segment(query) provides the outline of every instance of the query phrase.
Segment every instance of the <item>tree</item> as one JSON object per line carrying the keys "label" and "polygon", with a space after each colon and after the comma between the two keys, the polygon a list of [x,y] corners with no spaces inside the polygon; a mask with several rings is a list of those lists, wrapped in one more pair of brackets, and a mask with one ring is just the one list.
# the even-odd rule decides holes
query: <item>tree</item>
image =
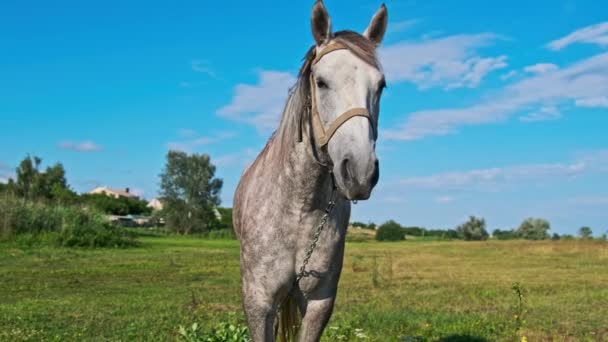
{"label": "tree", "polygon": [[553,233],[552,237],[550,238],[555,241],[556,241],[561,239],[560,235],[557,233]]}
{"label": "tree", "polygon": [[407,235],[414,236],[424,236],[425,229],[421,227],[418,227],[414,226],[412,227],[404,227],[404,229]]}
{"label": "tree", "polygon": [[69,189],[65,175],[65,169],[61,163],[57,163],[52,166],[46,168],[44,172],[39,169],[42,162],[42,158],[35,156],[31,158],[28,154],[20,163],[16,170],[16,181],[10,186],[14,188],[16,195],[30,200],[38,200],[42,199],[51,200],[55,200],[59,197],[63,199],[75,197],[75,193]]}
{"label": "tree", "polygon": [[217,225],[219,229],[228,229],[233,231],[233,222],[232,215],[233,211],[232,208],[224,208],[218,207],[217,209],[220,214],[221,218],[218,223]]}
{"label": "tree", "polygon": [[485,219],[481,218],[478,218],[474,216],[470,216],[469,220],[456,228],[456,230],[463,239],[467,241],[474,241],[487,240],[489,236],[488,232],[486,230],[486,226]]}
{"label": "tree", "polygon": [[529,240],[544,240],[549,238],[550,223],[546,220],[541,218],[528,218],[522,222],[517,231],[518,234],[521,238]]}
{"label": "tree", "polygon": [[121,196],[117,198],[103,194],[85,194],[80,197],[82,202],[86,203],[92,207],[107,214],[116,215],[138,215],[151,213],[152,209],[147,206],[147,202],[138,198],[123,197]]}
{"label": "tree", "polygon": [[516,239],[520,236],[518,236],[517,232],[516,232],[512,230],[504,230],[495,229],[492,234],[493,237],[499,240],[507,240]]}
{"label": "tree", "polygon": [[36,184],[40,183],[38,182],[39,174],[39,167],[42,160],[38,157],[31,158],[29,155],[24,159],[22,160],[16,170],[16,175],[15,190],[18,196],[23,197],[29,199],[33,199],[36,195]]}
{"label": "tree", "polygon": [[179,151],[169,151],[166,156],[166,165],[161,175],[161,185],[160,198],[164,205],[162,213],[168,227],[179,233],[184,234],[207,231],[213,227],[216,221],[214,210],[220,203],[219,195],[223,184],[222,180],[215,177],[216,167],[211,163],[209,155],[203,154],[194,154],[190,155]]}
{"label": "tree", "polygon": [[405,231],[401,225],[393,220],[389,220],[383,224],[378,227],[376,234],[376,240],[381,241],[398,241],[405,240],[405,235],[406,235]]}
{"label": "tree", "polygon": [[591,228],[587,226],[583,226],[585,227],[581,227],[578,232],[579,236],[583,239],[590,239],[593,233]]}

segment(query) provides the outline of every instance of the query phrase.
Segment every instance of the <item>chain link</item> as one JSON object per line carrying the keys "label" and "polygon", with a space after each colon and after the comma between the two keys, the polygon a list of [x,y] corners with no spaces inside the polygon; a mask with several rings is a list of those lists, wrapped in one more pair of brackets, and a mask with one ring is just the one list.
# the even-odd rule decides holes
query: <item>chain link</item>
{"label": "chain link", "polygon": [[310,276],[312,272],[306,271],[306,267],[313,253],[320,236],[335,206],[336,202],[335,198],[336,190],[335,185],[332,190],[331,196],[328,204],[325,210],[325,213],[322,217],[320,222],[316,229],[311,243],[307,251],[299,272],[296,276],[295,281],[296,286],[302,278]]}

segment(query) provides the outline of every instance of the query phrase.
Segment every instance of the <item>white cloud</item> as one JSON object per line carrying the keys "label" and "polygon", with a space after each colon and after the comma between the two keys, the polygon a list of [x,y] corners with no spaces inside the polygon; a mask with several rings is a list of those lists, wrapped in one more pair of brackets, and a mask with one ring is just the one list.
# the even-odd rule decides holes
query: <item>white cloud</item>
{"label": "white cloud", "polygon": [[[209,65],[209,62],[204,60],[193,60],[191,63],[192,70],[198,72],[203,73],[209,75],[207,76],[215,77],[215,74]],[[187,82],[186,82],[188,86],[192,85]]]}
{"label": "white cloud", "polygon": [[397,33],[402,32],[410,28],[415,25],[420,21],[416,19],[409,19],[411,20],[407,20],[396,22],[392,22],[387,25],[387,34]]}
{"label": "white cloud", "polygon": [[552,176],[558,176],[575,175],[584,171],[586,167],[584,163],[575,163],[571,164],[543,164],[516,166],[501,168],[480,169],[460,172],[451,172],[443,173],[427,176],[411,177],[401,180],[400,184],[407,188],[453,190],[464,190],[476,187],[490,187],[501,183],[531,179],[542,179]]}
{"label": "white cloud", "polygon": [[596,150],[586,151],[578,154],[578,159],[580,161],[593,166],[594,169],[600,172],[608,172],[608,149],[604,149],[602,150]]}
{"label": "white cloud", "polygon": [[282,113],[289,89],[296,81],[296,77],[289,73],[277,71],[260,71],[257,85],[241,84],[237,84],[231,103],[221,108],[217,112],[218,115],[225,118],[254,125],[260,131],[267,131],[276,127]]}
{"label": "white cloud", "polygon": [[97,144],[92,141],[77,142],[69,141],[66,140],[59,143],[59,147],[62,149],[75,151],[82,152],[92,152],[99,151],[103,148],[101,146]]}
{"label": "white cloud", "polygon": [[170,142],[166,145],[168,149],[190,153],[197,147],[219,142],[236,136],[236,132],[220,132],[213,136],[203,136],[194,138],[196,132],[189,130],[183,130],[183,129],[178,132],[179,136],[191,138],[193,139],[181,140],[183,141]]}
{"label": "white cloud", "polygon": [[454,202],[455,200],[453,197],[449,196],[441,196],[436,198],[435,197],[435,202],[442,204],[446,204]]}
{"label": "white cloud", "polygon": [[518,75],[518,72],[516,70],[512,70],[507,73],[500,76],[500,79],[504,81],[508,80]]}
{"label": "white cloud", "polygon": [[540,74],[557,70],[559,68],[557,65],[550,63],[539,63],[534,65],[526,66],[524,69],[525,72],[536,74]]}
{"label": "white cloud", "polygon": [[478,55],[478,49],[489,45],[498,38],[495,34],[487,33],[470,35],[457,35],[414,42],[402,42],[384,47],[379,50],[379,55],[388,81],[397,82],[407,81],[415,83],[422,89],[437,86],[447,88],[476,87],[485,76],[492,71],[506,67],[507,56],[482,57]]}
{"label": "white cloud", "polygon": [[535,122],[553,120],[558,119],[562,116],[558,109],[554,106],[544,106],[539,109],[539,111],[533,112],[519,118],[520,121],[525,122]]}
{"label": "white cloud", "polygon": [[191,129],[190,129],[183,128],[178,131],[179,136],[187,138],[193,137],[196,135],[196,131]]}
{"label": "white cloud", "polygon": [[598,45],[604,47],[608,46],[608,22],[603,22],[579,29],[571,33],[566,36],[551,42],[547,45],[548,48],[555,51],[560,50],[572,44],[579,43],[584,43]]}
{"label": "white cloud", "polygon": [[515,113],[530,106],[559,105],[566,102],[573,102],[577,105],[586,105],[603,106],[602,101],[590,101],[589,99],[603,98],[608,92],[608,53],[603,53],[580,61],[568,67],[525,78],[504,88],[493,98],[484,101],[470,107],[418,111],[410,114],[400,126],[382,132],[383,137],[394,140],[413,140],[435,135],[444,135],[452,133],[462,126],[495,123],[503,121]]}
{"label": "white cloud", "polygon": [[575,104],[580,107],[591,107],[604,108],[608,108],[608,96],[600,96],[596,97],[592,97],[584,98],[576,100]]}
{"label": "white cloud", "polygon": [[572,198],[568,200],[569,205],[574,205],[595,206],[604,206],[604,207],[608,205],[608,196],[602,196],[591,195],[587,196],[580,196]]}
{"label": "white cloud", "polygon": [[213,164],[218,167],[228,167],[237,165],[242,166],[246,165],[249,163],[258,155],[259,151],[252,148],[248,148],[236,153],[226,154],[218,156],[212,159]]}
{"label": "white cloud", "polygon": [[518,182],[532,181],[537,182],[547,180],[551,178],[559,178],[576,176],[588,172],[608,172],[608,168],[604,168],[608,163],[608,150],[598,150],[580,155],[571,162],[567,163],[555,163],[520,165],[461,171],[438,173],[433,175],[408,177],[399,181],[399,185],[407,189],[438,190],[495,190],[501,185]]}

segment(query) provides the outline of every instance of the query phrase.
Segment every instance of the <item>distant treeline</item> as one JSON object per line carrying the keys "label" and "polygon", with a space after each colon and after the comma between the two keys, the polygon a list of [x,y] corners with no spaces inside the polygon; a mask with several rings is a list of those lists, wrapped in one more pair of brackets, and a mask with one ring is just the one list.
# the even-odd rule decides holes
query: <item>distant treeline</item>
{"label": "distant treeline", "polygon": [[[534,240],[547,240],[574,239],[575,237],[571,235],[560,235],[556,233],[550,234],[550,222],[541,218],[528,218],[523,221],[518,228],[503,230],[497,229],[493,231],[491,236],[487,231],[485,219],[472,216],[468,220],[454,229],[429,229],[424,227],[412,226],[403,226],[394,220],[390,220],[378,226],[373,223],[352,222],[351,226],[363,229],[367,229],[376,230],[376,239],[380,241],[394,241],[403,240],[408,237],[437,239],[446,240],[459,239],[467,241],[482,241],[491,238],[502,240],[513,240],[517,239]],[[584,239],[588,239],[592,238],[593,232],[590,227],[585,226],[578,229],[578,237]],[[606,233],[599,238],[606,240]]]}

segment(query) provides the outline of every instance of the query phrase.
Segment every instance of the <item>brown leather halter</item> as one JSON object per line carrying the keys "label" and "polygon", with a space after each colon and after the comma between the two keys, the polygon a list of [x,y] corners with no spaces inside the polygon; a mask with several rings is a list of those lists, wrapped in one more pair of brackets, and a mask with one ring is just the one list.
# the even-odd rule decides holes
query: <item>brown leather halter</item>
{"label": "brown leather halter", "polygon": [[[311,116],[313,132],[318,146],[322,147],[326,145],[338,129],[346,122],[354,117],[360,116],[368,119],[373,129],[374,125],[374,122],[369,112],[366,108],[353,108],[343,113],[334,120],[326,130],[317,108],[316,97],[316,86],[313,74],[311,70],[310,75],[311,103]],[[312,62],[311,64],[311,68],[322,59],[322,57],[334,51],[342,49],[349,49],[344,45],[338,42],[334,42],[329,44],[326,48],[319,52]]]}

